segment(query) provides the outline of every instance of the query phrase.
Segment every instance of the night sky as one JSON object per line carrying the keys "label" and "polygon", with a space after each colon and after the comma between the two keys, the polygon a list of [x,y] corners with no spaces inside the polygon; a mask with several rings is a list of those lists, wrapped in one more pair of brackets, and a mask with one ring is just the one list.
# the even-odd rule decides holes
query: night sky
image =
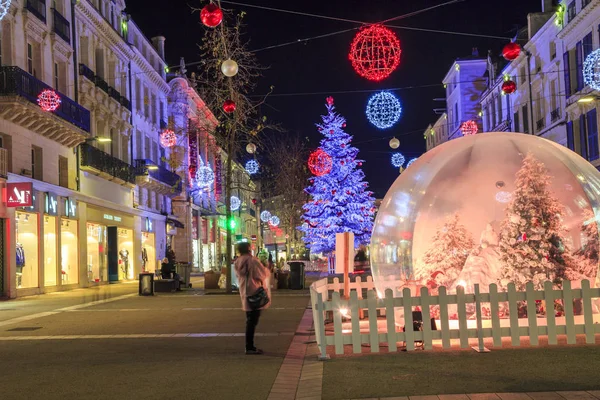
{"label": "night sky", "polygon": [[[279,122],[287,131],[309,137],[313,148],[318,147],[321,136],[314,125],[325,111],[325,98],[330,94],[334,97],[337,109],[348,121],[346,131],[354,136],[354,145],[360,149],[359,157],[367,160],[363,166],[371,189],[377,198],[382,198],[399,173],[390,163],[391,150],[387,143],[393,135],[401,140],[400,150],[409,160],[425,152],[424,129],[438,118],[432,108],[444,107],[444,103],[432,99],[445,97],[441,81],[456,58],[470,56],[473,47],[477,47],[481,56],[489,50],[498,55],[506,40],[399,29],[393,29],[400,41],[402,52],[399,68],[387,79],[378,83],[370,82],[356,75],[348,59],[348,51],[356,30],[307,42],[256,52],[258,60],[267,69],[255,93],[265,93],[270,85],[275,85],[274,95],[269,98],[263,112],[274,122]],[[506,37],[514,36],[517,28],[526,26],[528,12],[541,12],[541,0],[466,0],[391,23],[402,26]],[[198,45],[206,28],[199,22],[199,11],[192,14],[191,7],[200,7],[207,4],[198,2],[145,0],[126,0],[128,12],[148,38],[161,34],[166,37],[165,49],[168,65],[178,65],[181,56],[188,63],[200,60]],[[248,47],[252,50],[357,27],[353,24],[223,3],[224,8],[246,11]],[[307,0],[303,1],[261,0],[238,0],[243,3],[368,22],[377,22],[447,2],[443,0],[367,0]],[[368,122],[364,110],[369,97],[375,91],[400,87],[395,93],[402,103],[403,113],[399,123],[387,130],[379,130]],[[188,67],[188,73],[194,71],[194,67]],[[363,91],[358,93],[335,93]]]}

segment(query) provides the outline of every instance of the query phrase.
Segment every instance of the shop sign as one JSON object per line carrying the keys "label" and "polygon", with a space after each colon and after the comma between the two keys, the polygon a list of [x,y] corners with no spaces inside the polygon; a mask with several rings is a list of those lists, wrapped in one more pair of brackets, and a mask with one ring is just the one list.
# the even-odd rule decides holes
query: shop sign
{"label": "shop sign", "polygon": [[121,222],[122,220],[122,218],[121,217],[108,214],[104,214],[103,217],[104,219],[117,222]]}
{"label": "shop sign", "polygon": [[243,239],[243,237],[240,233],[239,235],[235,235],[235,240],[238,241],[242,241]]}
{"label": "shop sign", "polygon": [[188,153],[190,186],[194,185],[198,162],[198,133],[196,129],[190,129],[188,136]]}
{"label": "shop sign", "polygon": [[25,183],[8,183],[3,196],[7,207],[28,207],[33,206],[34,199],[32,183],[30,181]]}
{"label": "shop sign", "polygon": [[77,201],[74,199],[69,198],[65,198],[64,209],[64,215],[69,218],[75,218],[77,214]]}
{"label": "shop sign", "polygon": [[145,227],[144,227],[146,232],[154,232],[154,227],[152,219],[151,219],[147,217],[145,220]]}
{"label": "shop sign", "polygon": [[52,193],[48,192],[45,193],[44,213],[46,214],[55,216],[58,215],[58,200],[56,195]]}

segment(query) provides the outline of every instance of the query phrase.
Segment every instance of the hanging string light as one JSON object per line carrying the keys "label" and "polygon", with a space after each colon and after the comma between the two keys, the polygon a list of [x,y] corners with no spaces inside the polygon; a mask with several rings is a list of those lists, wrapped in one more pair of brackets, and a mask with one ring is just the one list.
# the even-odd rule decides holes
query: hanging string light
{"label": "hanging string light", "polygon": [[277,227],[280,223],[280,218],[274,215],[269,219],[269,224],[275,227]]}
{"label": "hanging string light", "polygon": [[9,9],[11,4],[11,0],[0,0],[0,20],[2,20],[5,16],[7,13]]}
{"label": "hanging string light", "polygon": [[267,222],[270,220],[271,216],[272,216],[270,212],[265,210],[261,212],[260,217],[261,221],[266,223]]}
{"label": "hanging string light", "polygon": [[514,42],[512,42],[505,45],[502,51],[502,54],[505,59],[509,61],[513,61],[514,60],[520,55],[521,51],[521,46]]}
{"label": "hanging string light", "polygon": [[47,112],[51,112],[57,110],[61,103],[60,97],[54,90],[48,89],[44,89],[38,96],[37,100],[38,104],[43,110]]}
{"label": "hanging string light", "polygon": [[600,49],[596,49],[589,54],[586,58],[584,62],[583,69],[583,73],[585,84],[591,88],[595,90],[600,90]]}
{"label": "hanging string light", "polygon": [[245,165],[245,169],[248,173],[248,174],[252,175],[257,173],[259,169],[259,165],[257,161],[255,160],[249,160]]}
{"label": "hanging string light", "polygon": [[361,29],[354,38],[350,49],[349,58],[355,71],[362,77],[372,81],[380,81],[388,77],[399,65],[401,52],[399,40],[391,30],[381,25],[375,24]]}
{"label": "hanging string light", "polygon": [[196,173],[196,180],[198,187],[202,188],[206,188],[210,186],[214,183],[215,179],[213,170],[208,166],[203,166],[199,167]]}
{"label": "hanging string light", "polygon": [[400,143],[399,139],[398,139],[394,137],[389,142],[389,144],[390,148],[395,149],[397,149],[399,147]]}
{"label": "hanging string light", "polygon": [[217,26],[222,22],[223,16],[223,12],[217,4],[211,3],[202,8],[200,15],[200,19],[205,26],[213,28]]}
{"label": "hanging string light", "polygon": [[238,211],[241,205],[241,200],[236,196],[231,196],[230,199],[230,205],[231,211]]}
{"label": "hanging string light", "polygon": [[176,136],[173,130],[167,129],[165,129],[160,135],[160,142],[163,147],[168,148],[173,147],[176,143]]}
{"label": "hanging string light", "polygon": [[391,158],[391,162],[394,167],[399,168],[403,165],[405,161],[405,157],[400,153],[394,153]]}
{"label": "hanging string light", "polygon": [[257,148],[255,144],[251,143],[250,143],[246,145],[246,150],[249,154],[253,154],[255,153]]}
{"label": "hanging string light", "polygon": [[369,99],[366,110],[366,114],[369,121],[379,129],[386,129],[391,127],[398,122],[401,115],[402,109],[399,100],[394,95],[389,92],[380,92],[375,94]]}

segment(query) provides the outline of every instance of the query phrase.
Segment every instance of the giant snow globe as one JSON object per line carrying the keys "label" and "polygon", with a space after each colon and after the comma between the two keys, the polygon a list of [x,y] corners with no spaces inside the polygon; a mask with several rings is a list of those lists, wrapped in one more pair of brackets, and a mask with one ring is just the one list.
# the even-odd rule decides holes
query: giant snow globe
{"label": "giant snow globe", "polygon": [[545,281],[551,281],[558,286],[566,279],[572,281],[574,287],[584,279],[588,279],[592,285],[598,287],[598,235],[597,220],[599,213],[600,174],[590,163],[564,146],[536,136],[517,133],[483,133],[450,141],[427,152],[400,174],[382,201],[374,226],[371,243],[371,265],[376,288],[380,297],[388,288],[394,290],[394,296],[401,296],[403,287],[427,287],[434,292],[444,285],[450,294],[462,285],[467,293],[473,293],[474,285],[479,284],[481,292],[487,292],[491,283],[497,284],[499,290],[505,290],[512,281],[518,290],[524,290],[527,282],[533,282],[536,289],[542,289]]}

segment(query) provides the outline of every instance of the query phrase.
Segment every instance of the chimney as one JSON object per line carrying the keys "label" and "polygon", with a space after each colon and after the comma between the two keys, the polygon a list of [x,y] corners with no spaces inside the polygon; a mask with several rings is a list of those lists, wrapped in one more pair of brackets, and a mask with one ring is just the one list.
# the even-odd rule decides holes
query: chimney
{"label": "chimney", "polygon": [[554,12],[557,5],[558,2],[555,0],[542,0],[542,12]]}
{"label": "chimney", "polygon": [[164,45],[166,38],[163,36],[156,36],[151,39],[153,46],[162,60],[165,60]]}
{"label": "chimney", "polygon": [[472,56],[475,57],[479,57],[479,54],[478,49],[479,48],[476,47],[472,48]]}

